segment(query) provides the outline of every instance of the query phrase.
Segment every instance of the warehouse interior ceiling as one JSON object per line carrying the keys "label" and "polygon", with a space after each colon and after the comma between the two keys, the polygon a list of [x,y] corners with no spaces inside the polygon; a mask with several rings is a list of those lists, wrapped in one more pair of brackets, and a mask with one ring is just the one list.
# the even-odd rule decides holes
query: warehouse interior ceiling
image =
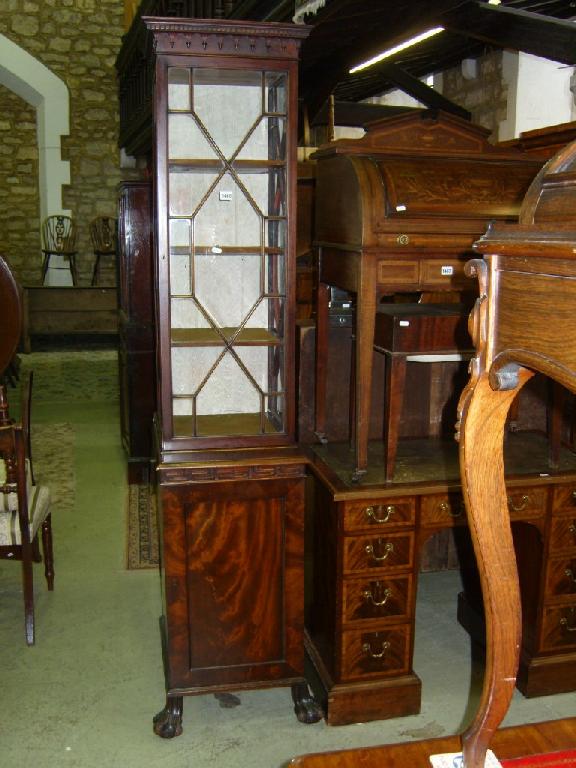
{"label": "warehouse interior ceiling", "polygon": [[[576,65],[576,25],[570,20],[576,16],[576,0],[504,0],[498,5],[482,0],[385,0],[325,0],[324,5],[303,18],[313,28],[303,46],[300,91],[311,121],[317,120],[332,94],[340,111],[346,106],[395,89],[408,93],[429,108],[438,108],[466,117],[466,111],[445,99],[420,79],[456,66],[463,60],[475,58],[495,49],[522,51],[569,65]],[[238,0],[227,14],[227,18],[278,21],[290,21],[294,15],[294,2],[262,0]],[[438,26],[445,28],[442,33],[356,74],[349,74],[349,70],[359,63],[424,31]]]}

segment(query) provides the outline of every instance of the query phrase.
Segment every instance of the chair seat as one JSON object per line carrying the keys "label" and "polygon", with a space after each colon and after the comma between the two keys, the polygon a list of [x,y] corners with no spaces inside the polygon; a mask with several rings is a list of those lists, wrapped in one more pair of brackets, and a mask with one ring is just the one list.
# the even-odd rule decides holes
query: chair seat
{"label": "chair seat", "polygon": [[[18,546],[22,544],[18,513],[18,502],[15,492],[5,495],[0,493],[0,546]],[[49,487],[40,485],[30,486],[28,493],[29,513],[29,530],[30,542],[34,538],[40,527],[49,514],[51,498]]]}

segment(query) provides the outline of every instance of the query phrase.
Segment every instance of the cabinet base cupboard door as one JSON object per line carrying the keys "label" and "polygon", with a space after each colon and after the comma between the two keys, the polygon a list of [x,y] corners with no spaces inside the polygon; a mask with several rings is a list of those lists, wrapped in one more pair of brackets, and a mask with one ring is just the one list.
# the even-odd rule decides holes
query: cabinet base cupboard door
{"label": "cabinet base cupboard door", "polygon": [[305,466],[294,458],[277,458],[275,462],[259,465],[236,462],[217,466],[212,463],[159,467],[158,497],[163,543],[164,614],[162,624],[167,690],[167,705],[154,719],[154,732],[168,739],[182,731],[182,695],[286,685],[291,686],[296,715],[301,722],[317,722],[322,714],[310,694],[304,675],[303,620],[303,522]]}

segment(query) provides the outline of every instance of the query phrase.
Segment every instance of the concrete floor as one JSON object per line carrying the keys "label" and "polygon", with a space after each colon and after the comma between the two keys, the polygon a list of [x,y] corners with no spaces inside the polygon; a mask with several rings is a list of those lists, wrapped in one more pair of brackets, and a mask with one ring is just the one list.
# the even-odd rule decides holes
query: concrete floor
{"label": "concrete floor", "polygon": [[[69,513],[54,512],[56,582],[53,594],[46,592],[41,565],[36,567],[37,644],[32,649],[25,646],[19,566],[0,560],[0,646],[3,650],[0,705],[0,766],[35,765],[44,768],[193,768],[243,766],[277,768],[301,753],[422,738],[459,732],[473,713],[482,669],[472,662],[470,641],[455,619],[459,579],[455,571],[423,575],[420,581],[414,668],[423,681],[422,712],[417,716],[350,726],[330,727],[323,722],[309,726],[299,724],[293,716],[289,689],[277,689],[240,693],[240,706],[223,709],[211,694],[184,699],[184,735],[169,742],[152,735],[151,716],[164,705],[164,693],[158,621],[160,610],[160,583],[157,572],[124,570],[126,475],[119,435],[117,402],[53,402],[37,402],[32,415],[35,423],[70,422],[75,428],[76,504]],[[517,692],[506,724],[538,721],[574,714],[575,694],[526,700]]]}

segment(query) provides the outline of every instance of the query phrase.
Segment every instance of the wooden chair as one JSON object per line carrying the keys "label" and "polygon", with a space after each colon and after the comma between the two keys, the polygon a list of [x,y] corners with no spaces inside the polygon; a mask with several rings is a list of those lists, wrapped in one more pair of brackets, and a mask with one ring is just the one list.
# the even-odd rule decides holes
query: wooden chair
{"label": "wooden chair", "polygon": [[22,567],[25,619],[25,637],[28,645],[33,645],[35,641],[33,567],[33,562],[41,562],[39,535],[41,531],[45,575],[49,591],[53,590],[54,578],[50,502],[50,492],[47,487],[35,484],[30,452],[30,432],[29,425],[32,379],[31,374],[26,381],[23,391],[21,415],[21,423],[14,423],[9,417],[4,392],[0,393],[0,559],[20,560]]}
{"label": "wooden chair", "polygon": [[6,261],[0,255],[0,306],[1,310],[0,317],[0,378],[4,375],[13,359],[19,342],[22,328],[22,302],[19,288]]}
{"label": "wooden chair", "polygon": [[42,285],[44,283],[52,256],[61,256],[68,262],[74,287],[78,284],[78,279],[76,265],[76,240],[77,232],[75,223],[71,217],[63,215],[53,215],[45,218],[42,229],[43,246]]}
{"label": "wooden chair", "polygon": [[109,217],[102,216],[93,219],[90,225],[90,232],[95,258],[91,286],[97,285],[100,279],[101,257],[113,258],[116,263],[117,251],[117,219]]}

